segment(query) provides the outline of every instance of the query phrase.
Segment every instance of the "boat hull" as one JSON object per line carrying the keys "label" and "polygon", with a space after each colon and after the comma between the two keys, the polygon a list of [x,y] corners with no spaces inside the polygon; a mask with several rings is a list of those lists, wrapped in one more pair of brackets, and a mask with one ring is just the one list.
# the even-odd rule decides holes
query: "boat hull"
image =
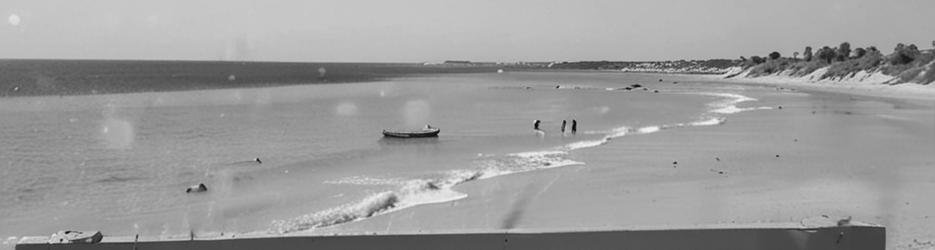
{"label": "boat hull", "polygon": [[390,130],[383,130],[383,134],[385,137],[400,138],[418,138],[433,137],[437,137],[441,129],[416,130],[412,131]]}

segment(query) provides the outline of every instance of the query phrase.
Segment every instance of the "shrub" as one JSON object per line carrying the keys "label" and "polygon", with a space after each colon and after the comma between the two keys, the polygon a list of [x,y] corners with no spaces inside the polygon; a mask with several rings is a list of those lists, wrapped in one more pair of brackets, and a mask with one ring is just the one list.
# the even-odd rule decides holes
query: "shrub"
{"label": "shrub", "polygon": [[827,64],[820,60],[814,60],[806,62],[805,61],[796,63],[790,66],[790,69],[793,71],[792,76],[804,76],[809,74],[822,67],[827,66]]}
{"label": "shrub", "polygon": [[899,65],[908,64],[915,60],[921,53],[917,50],[919,49],[914,45],[905,46],[903,43],[899,43],[894,50],[894,53],[889,56],[889,62],[894,65]]}
{"label": "shrub", "polygon": [[844,42],[839,45],[835,51],[837,61],[844,61],[848,59],[850,55],[851,51],[849,42]]}
{"label": "shrub", "polygon": [[843,77],[850,76],[860,71],[872,71],[878,67],[883,60],[883,56],[878,51],[867,54],[862,57],[842,62],[837,62],[831,65],[826,73],[821,78],[836,77]]}
{"label": "shrub", "polygon": [[757,65],[751,69],[749,75],[754,77],[759,76],[763,76],[778,73],[783,71],[789,68],[793,63],[792,59],[783,58],[779,58],[779,59],[767,61],[767,62]]}
{"label": "shrub", "polygon": [[[933,82],[935,82],[935,63],[929,63],[925,73],[921,78],[919,83],[922,84],[927,85]],[[935,41],[933,41],[933,45],[935,45]]]}
{"label": "shrub", "polygon": [[855,54],[854,58],[860,58],[867,54],[866,53],[868,51],[862,48],[858,48],[854,50]]}
{"label": "shrub", "polygon": [[817,51],[816,56],[819,59],[825,61],[825,62],[830,64],[835,57],[836,59],[836,55],[835,50],[827,46],[823,47]]}
{"label": "shrub", "polygon": [[780,58],[781,56],[782,55],[778,52],[775,51],[769,54],[769,58],[772,60],[776,60]]}
{"label": "shrub", "polygon": [[812,49],[810,46],[807,46],[804,51],[803,58],[806,61],[811,61],[813,56]]}
{"label": "shrub", "polygon": [[752,55],[751,60],[754,64],[761,64],[765,62],[766,61],[765,59],[758,56],[753,56]]}

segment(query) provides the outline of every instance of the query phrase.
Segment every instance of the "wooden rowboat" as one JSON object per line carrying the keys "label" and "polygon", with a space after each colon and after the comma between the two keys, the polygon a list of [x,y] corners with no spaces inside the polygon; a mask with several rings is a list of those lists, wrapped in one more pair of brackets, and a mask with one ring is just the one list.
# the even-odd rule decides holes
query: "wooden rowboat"
{"label": "wooden rowboat", "polygon": [[431,128],[429,129],[407,130],[385,129],[382,132],[385,137],[404,138],[416,138],[433,137],[437,137],[441,129],[435,128]]}

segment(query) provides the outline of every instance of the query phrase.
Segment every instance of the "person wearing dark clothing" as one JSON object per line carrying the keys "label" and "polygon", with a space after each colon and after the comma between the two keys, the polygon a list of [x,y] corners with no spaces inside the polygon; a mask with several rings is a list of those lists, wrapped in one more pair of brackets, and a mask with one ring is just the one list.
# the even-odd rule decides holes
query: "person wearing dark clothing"
{"label": "person wearing dark clothing", "polygon": [[564,133],[566,128],[566,120],[563,120],[561,128],[561,132]]}
{"label": "person wearing dark clothing", "polygon": [[534,130],[539,130],[539,128],[540,120],[536,119],[538,120],[534,120]]}
{"label": "person wearing dark clothing", "polygon": [[572,134],[575,134],[577,129],[577,124],[576,120],[572,120],[571,131]]}

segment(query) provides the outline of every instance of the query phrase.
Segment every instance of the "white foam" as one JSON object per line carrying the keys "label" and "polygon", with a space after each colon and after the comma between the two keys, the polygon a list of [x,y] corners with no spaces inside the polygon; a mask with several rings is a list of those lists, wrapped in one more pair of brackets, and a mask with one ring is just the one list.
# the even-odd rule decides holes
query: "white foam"
{"label": "white foam", "polygon": [[713,113],[727,114],[731,114],[748,111],[757,110],[772,109],[772,107],[757,107],[743,108],[739,108],[734,105],[729,105],[731,106],[727,106],[709,111]]}
{"label": "white foam", "polygon": [[712,110],[709,112],[716,113],[725,114],[729,114],[738,113],[744,111],[744,110],[732,105],[729,106],[720,108]]}
{"label": "white foam", "polygon": [[340,206],[288,220],[274,221],[272,229],[276,233],[287,233],[323,227],[354,221],[370,217],[388,211],[396,206],[399,201],[399,199],[395,193],[387,191],[371,195],[356,203]]}
{"label": "white foam", "polygon": [[552,150],[554,151],[534,151],[528,152],[512,153],[507,155],[512,156],[527,158],[535,158],[539,157],[539,158],[550,155],[562,155],[567,154],[567,152],[556,150]]}
{"label": "white foam", "polygon": [[600,140],[582,141],[571,143],[567,145],[564,148],[568,150],[574,150],[599,146],[605,144],[609,141],[609,137],[605,137],[604,139]]}
{"label": "white foam", "polygon": [[703,92],[701,93],[697,93],[697,94],[714,96],[723,97],[728,99],[727,102],[733,104],[749,101],[757,101],[757,99],[742,95],[734,93],[719,93],[707,92]]}
{"label": "white foam", "polygon": [[649,126],[645,127],[642,127],[637,130],[638,133],[642,134],[646,134],[653,133],[657,132],[661,130],[661,126]]}
{"label": "white foam", "polygon": [[362,176],[350,176],[338,180],[326,181],[323,183],[330,184],[342,184],[365,185],[398,185],[402,184],[407,181],[400,179],[386,179],[370,177]]}
{"label": "white foam", "polygon": [[394,211],[420,205],[449,202],[465,198],[469,195],[446,188],[432,191],[415,192],[410,194],[402,195],[400,200],[397,206],[393,208]]}
{"label": "white foam", "polygon": [[742,108],[735,106],[739,103],[753,101],[757,101],[757,99],[742,95],[733,93],[713,93],[706,92],[702,93],[698,93],[696,94],[715,96],[722,97],[726,99],[714,102],[707,104],[712,109],[707,112],[711,113],[726,114],[733,114],[741,112],[756,110],[768,109],[772,109],[772,107],[758,107]]}
{"label": "white foam", "polygon": [[726,118],[710,118],[710,119],[698,121],[690,123],[688,124],[691,126],[710,126],[723,124],[726,122]]}

